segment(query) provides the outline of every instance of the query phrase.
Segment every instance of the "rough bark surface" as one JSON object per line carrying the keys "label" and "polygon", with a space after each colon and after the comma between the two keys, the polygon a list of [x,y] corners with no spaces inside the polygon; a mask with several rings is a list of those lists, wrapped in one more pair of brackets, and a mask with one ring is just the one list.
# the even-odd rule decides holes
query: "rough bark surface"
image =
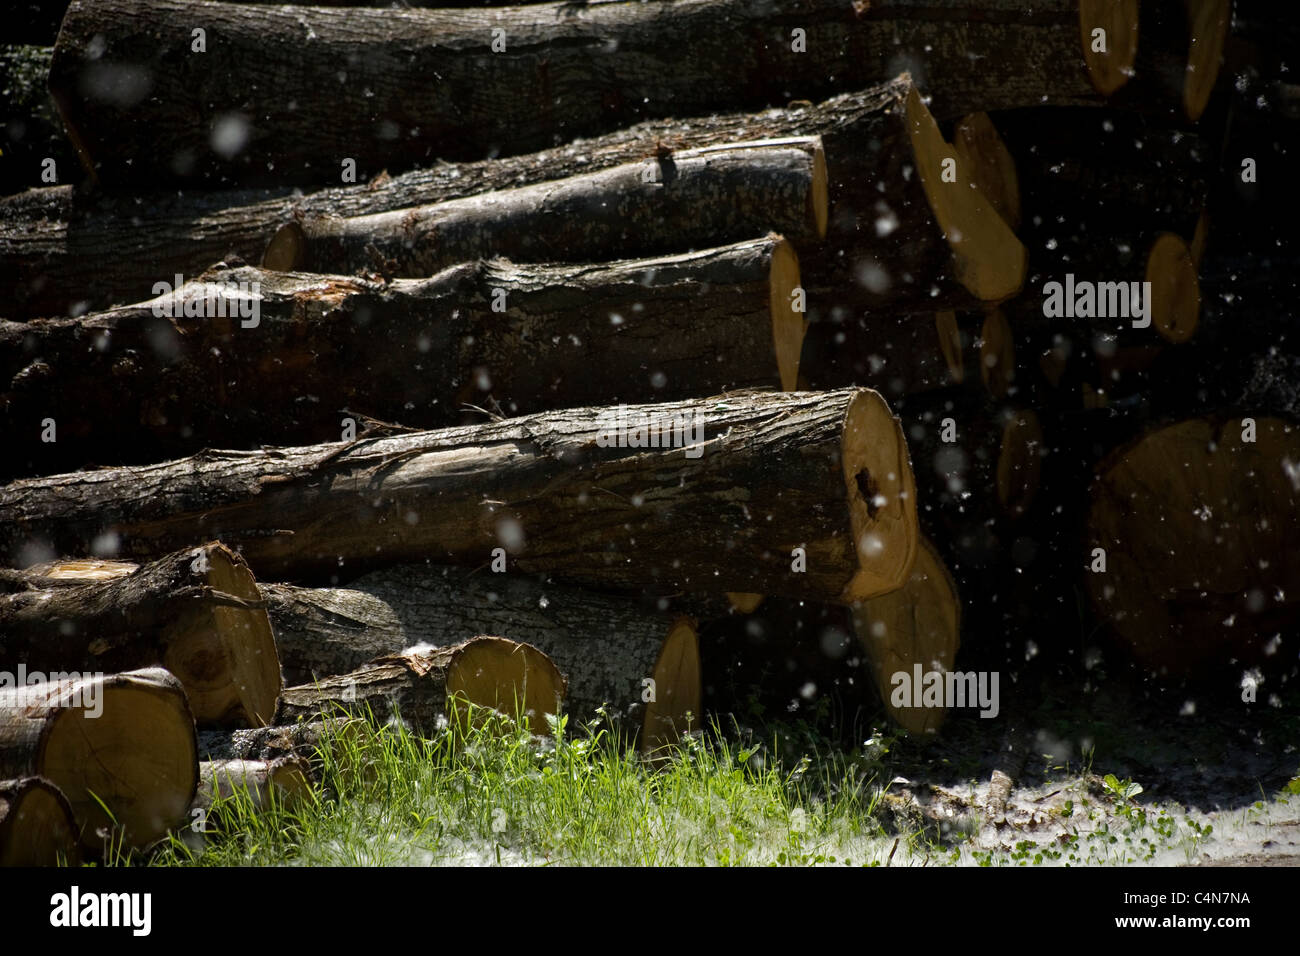
{"label": "rough bark surface", "polygon": [[801,248],[820,239],[825,231],[825,167],[816,138],[789,138],[672,153],[563,180],[349,219],[326,217],[288,224],[277,234],[262,263],[269,268],[330,273],[376,272],[410,278],[427,277],[459,262],[498,256],[518,262],[592,262],[669,254],[748,240],[775,231]]}
{"label": "rough bark surface", "polygon": [[[261,580],[337,581],[378,565],[427,560],[483,566],[509,552],[511,568],[594,587],[775,593],[851,601],[899,586],[915,556],[915,503],[910,465],[901,430],[880,396],[865,389],[822,393],[746,393],[626,409],[582,408],[392,438],[248,452],[208,452],[172,463],[112,469],[19,481],[0,489],[0,553],[11,563],[85,552],[103,534],[115,534],[120,556],[136,559],[169,552],[193,540],[217,539],[237,548]],[[791,571],[794,548],[805,548],[806,571]],[[642,447],[647,437],[678,447]]]}
{"label": "rough bark surface", "polygon": [[[322,182],[337,176],[346,157],[370,174],[385,166],[404,168],[438,157],[460,159],[524,152],[660,114],[690,115],[725,104],[753,108],[824,95],[835,88],[883,81],[904,64],[919,72],[940,116],[1049,103],[1092,103],[1101,100],[1085,70],[1077,2],[1045,0],[1030,15],[1014,0],[896,0],[864,6],[843,0],[754,5],[747,0],[677,0],[671,3],[548,4],[481,10],[383,10],[205,4],[200,12],[182,0],[73,0],[61,29],[49,80],[70,129],[102,180],[120,183],[169,179]],[[142,129],[163,126],[168,132],[165,144],[142,150]],[[207,52],[194,54],[192,31],[202,20]]]}
{"label": "rough bark surface", "polygon": [[[15,455],[0,467],[0,476],[49,473],[86,466],[151,461],[211,447],[242,448],[335,440],[350,416],[360,433],[366,417],[413,427],[440,427],[470,420],[469,404],[511,415],[557,407],[679,399],[736,388],[779,387],[797,361],[804,323],[787,286],[798,281],[797,261],[783,240],[772,238],[653,259],[570,266],[513,264],[500,260],[464,263],[424,280],[395,281],[276,273],[249,267],[212,272],[173,295],[80,318],[0,324],[0,421],[16,439]],[[46,442],[48,418],[55,421],[57,441]]]}
{"label": "rough bark surface", "polygon": [[442,647],[481,634],[494,634],[531,644],[550,656],[568,680],[566,710],[578,720],[590,720],[602,706],[637,731],[644,722],[643,680],[656,678],[656,664],[675,617],[640,609],[634,600],[540,582],[513,575],[467,575],[459,569],[405,565],[365,575],[346,589],[303,588],[286,585],[263,585],[287,682],[297,684],[353,670],[368,660],[424,642]]}

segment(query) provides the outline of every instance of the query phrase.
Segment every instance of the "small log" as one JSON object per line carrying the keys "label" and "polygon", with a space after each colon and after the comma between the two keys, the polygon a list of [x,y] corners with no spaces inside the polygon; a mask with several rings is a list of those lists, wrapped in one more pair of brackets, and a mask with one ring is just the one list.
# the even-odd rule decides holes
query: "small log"
{"label": "small log", "polygon": [[971,182],[1013,231],[1019,228],[1021,217],[1021,202],[1018,176],[1014,158],[986,112],[978,112],[965,117],[956,125],[952,141],[958,164],[968,169]]}
{"label": "small log", "polygon": [[[1086,587],[1096,611],[1135,659],[1151,672],[1169,677],[1202,677],[1232,665],[1247,666],[1267,660],[1276,634],[1286,635],[1294,628],[1300,591],[1300,555],[1293,545],[1300,530],[1300,486],[1294,466],[1300,459],[1300,427],[1280,419],[1260,416],[1249,429],[1242,418],[1200,417],[1159,428],[1118,449],[1098,466],[1087,521]],[[1104,552],[1104,571],[1099,568],[1097,548]]]}
{"label": "small log", "polygon": [[824,238],[827,225],[827,171],[821,141],[813,136],[724,145],[677,152],[669,149],[641,161],[555,181],[353,218],[323,217],[282,225],[269,243],[261,264],[273,270],[343,273],[377,270],[389,276],[423,278],[461,262],[498,256],[518,262],[588,262],[647,257],[744,241],[768,232],[778,232],[799,247]]}
{"label": "small log", "polygon": [[306,760],[294,755],[267,760],[233,760],[203,761],[199,763],[199,783],[191,813],[196,809],[203,809],[205,823],[211,819],[206,813],[217,799],[229,799],[238,794],[246,794],[254,809],[261,810],[277,804],[283,806],[292,805],[306,796],[310,789],[309,766]]}
{"label": "small log", "polygon": [[[801,283],[797,256],[785,240],[771,237],[698,252],[602,264],[522,266],[498,260],[465,263],[426,279],[383,282],[371,279],[285,274],[250,268],[218,270],[155,300],[79,318],[0,324],[0,422],[21,439],[5,472],[48,473],[89,465],[153,461],[210,447],[244,448],[335,440],[348,429],[343,419],[397,421],[417,428],[459,424],[469,417],[465,406],[497,408],[511,415],[559,407],[682,399],[729,389],[794,385],[805,326],[795,292]],[[48,418],[54,419],[58,441],[46,442]]]}
{"label": "small log", "polygon": [[67,799],[55,785],[40,777],[27,777],[13,780],[0,780],[0,867],[20,867],[78,865],[80,861],[77,826]]}
{"label": "small log", "polygon": [[269,722],[281,685],[275,642],[255,581],[241,557],[217,542],[166,556],[147,565],[70,562],[36,566],[21,572],[4,572],[5,587],[23,589],[0,595],[0,668],[15,669],[21,661],[30,670],[115,672],[153,666],[166,667],[183,685],[196,720],[203,726],[258,726]]}
{"label": "small log", "polygon": [[[511,553],[511,569],[590,586],[639,590],[742,591],[850,602],[895,588],[905,580],[915,553],[916,503],[910,464],[900,425],[879,395],[867,389],[824,393],[741,393],[677,403],[545,413],[476,426],[298,448],[206,453],[177,462],[19,481],[0,488],[0,551],[6,561],[91,551],[91,541],[115,541],[121,557],[133,560],[171,551],[186,542],[216,538],[238,548],[259,579],[328,582],[378,566],[420,559],[480,566]],[[791,572],[795,548],[804,548],[805,572]]]}
{"label": "small log", "polygon": [[603,707],[647,750],[676,740],[693,718],[698,728],[701,713],[699,651],[695,628],[689,618],[640,610],[627,599],[556,585],[543,585],[518,576],[466,575],[453,569],[406,565],[366,574],[346,589],[306,588],[275,584],[263,585],[287,683],[301,684],[352,671],[374,658],[394,654],[421,641],[445,647],[487,632],[525,641],[549,656],[567,679],[566,712],[583,721],[593,719]]}
{"label": "small log", "polygon": [[430,737],[449,723],[466,726],[469,715],[465,705],[494,709],[510,717],[523,716],[534,734],[544,735],[550,732],[547,716],[560,714],[567,681],[547,656],[530,645],[495,637],[478,637],[460,644],[438,648],[425,644],[396,655],[381,657],[352,672],[284,690],[278,710],[279,723],[341,713],[372,717],[381,722],[400,718],[418,735]]}
{"label": "small log", "polygon": [[[667,16],[657,3],[615,2],[574,7],[561,3],[474,10],[380,10],[208,3],[199,11],[183,0],[74,0],[61,25],[49,85],[88,167],[106,183],[173,181],[322,182],[339,175],[342,161],[353,158],[361,174],[425,163],[433,157],[457,159],[516,154],[632,123],[649,116],[688,115],[726,106],[755,108],[882,81],[905,62],[924,74],[938,112],[946,117],[1047,103],[1097,104],[1096,58],[1083,52],[1091,24],[1077,0],[1043,0],[1030,18],[1011,0],[978,0],[958,5],[927,0],[890,0],[859,7],[841,0],[806,0],[795,7],[756,7],[746,0],[677,0]],[[142,131],[157,127],[166,117],[166,148],[140,149]],[[193,30],[201,23],[207,52],[195,54]],[[209,59],[220,57],[226,69],[212,71]]]}
{"label": "small log", "polygon": [[[934,545],[923,537],[910,577],[903,588],[853,606],[854,631],[865,652],[877,691],[891,717],[912,734],[936,734],[947,713],[947,707],[917,707],[913,696],[900,693],[901,689],[915,686],[918,665],[921,674],[953,672],[960,643],[962,612],[957,586]],[[898,680],[898,674],[907,677],[905,683]]]}
{"label": "small log", "polygon": [[358,718],[329,718],[286,725],[224,731],[207,731],[199,734],[199,756],[204,762],[217,763],[229,761],[271,762],[279,760],[306,761],[315,779],[326,758],[325,749],[330,748],[330,760],[341,756],[330,744],[343,744],[345,748],[358,740],[366,722]]}
{"label": "small log", "polygon": [[[119,674],[50,681],[15,687],[0,685],[0,777],[43,776],[60,789],[69,801],[83,845],[94,848],[119,835],[127,846],[146,846],[183,823],[195,792],[198,778],[194,721],[181,684],[165,670],[153,668]],[[102,801],[120,829],[117,834],[101,806]]]}

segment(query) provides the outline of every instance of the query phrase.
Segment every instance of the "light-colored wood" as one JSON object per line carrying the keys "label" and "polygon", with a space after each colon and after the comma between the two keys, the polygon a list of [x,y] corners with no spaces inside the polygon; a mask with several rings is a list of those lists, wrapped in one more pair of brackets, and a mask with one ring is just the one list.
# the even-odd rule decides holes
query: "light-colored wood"
{"label": "light-colored wood", "polygon": [[13,780],[0,780],[0,867],[21,867],[75,865],[80,862],[77,827],[66,797],[49,781],[40,777],[27,777]]}

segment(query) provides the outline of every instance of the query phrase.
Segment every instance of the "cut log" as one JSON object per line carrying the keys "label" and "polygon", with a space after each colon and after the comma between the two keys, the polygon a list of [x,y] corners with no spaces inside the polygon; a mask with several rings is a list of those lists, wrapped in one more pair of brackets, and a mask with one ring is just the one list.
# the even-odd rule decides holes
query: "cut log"
{"label": "cut log", "polygon": [[[872,90],[839,96],[815,107],[694,119],[684,123],[652,123],[573,146],[525,157],[441,166],[361,186],[320,191],[295,204],[290,198],[263,199],[253,191],[148,198],[123,207],[108,199],[89,209],[73,202],[71,195],[31,191],[0,206],[14,224],[0,233],[0,286],[14,284],[14,316],[27,317],[51,310],[80,312],[109,298],[139,300],[153,294],[155,282],[200,273],[230,250],[250,261],[260,260],[270,232],[288,219],[351,218],[586,173],[673,150],[739,140],[821,135],[826,151],[831,216],[825,245],[813,256],[804,282],[815,308],[849,307],[900,308],[909,301],[928,311],[951,300],[963,304],[1004,298],[1019,289],[1024,277],[1024,249],[973,190],[957,195],[970,178],[963,164],[954,182],[944,182],[940,160],[954,157],[906,77]],[[937,188],[926,190],[915,173],[923,160]],[[284,235],[290,247],[295,233],[291,227]]]}
{"label": "cut log", "polygon": [[556,585],[543,585],[518,576],[468,575],[455,569],[407,565],[367,574],[344,589],[316,589],[274,584],[263,585],[287,683],[301,684],[352,671],[373,658],[393,654],[421,642],[445,647],[487,632],[526,642],[549,656],[569,682],[565,709],[577,722],[591,720],[604,708],[645,750],[677,739],[692,719],[698,729],[701,714],[699,652],[695,628],[690,619],[640,610],[632,600]]}
{"label": "cut log", "polygon": [[881,396],[867,389],[824,393],[744,393],[661,405],[572,409],[475,426],[315,446],[247,452],[209,452],[177,462],[13,482],[0,490],[0,552],[9,563],[27,565],[65,553],[87,553],[93,541],[115,542],[120,556],[134,560],[174,550],[183,542],[216,538],[238,548],[260,580],[337,581],[380,565],[425,559],[478,566],[509,557],[511,569],[591,586],[640,590],[743,591],[850,602],[897,587],[905,580],[915,553],[916,505],[911,468],[901,428]]}
{"label": "cut log", "polygon": [[984,386],[995,399],[1002,399],[1007,396],[1015,377],[1015,348],[1011,328],[1005,316],[1000,310],[993,309],[985,317],[979,337],[979,357],[981,376]]}
{"label": "cut log", "polygon": [[13,780],[0,780],[0,867],[20,867],[78,865],[80,861],[78,830],[68,800],[56,786],[41,777],[27,777]]}
{"label": "cut log", "polygon": [[[1300,460],[1300,427],[1279,419],[1260,416],[1248,427],[1242,418],[1197,418],[1160,428],[1119,449],[1100,465],[1091,489],[1085,578],[1094,608],[1141,665],[1163,676],[1205,676],[1236,663],[1243,667],[1263,661],[1276,650],[1276,634],[1289,635],[1294,629],[1300,592],[1300,552],[1293,546],[1300,529],[1300,485],[1295,467]],[[1104,571],[1099,569],[1097,548],[1104,552]]]}
{"label": "cut log", "polygon": [[987,114],[980,111],[963,118],[954,129],[953,145],[958,164],[968,170],[969,180],[1013,231],[1019,227],[1021,216],[1021,204],[1018,177],[1014,159]]}
{"label": "cut log", "polygon": [[358,718],[330,719],[286,725],[226,731],[207,731],[199,734],[199,756],[206,762],[242,761],[269,762],[280,760],[306,761],[315,779],[327,760],[337,760],[354,743],[360,740],[366,722]]}
{"label": "cut log", "polygon": [[[215,271],[173,293],[136,305],[79,318],[0,324],[0,422],[21,441],[5,472],[49,473],[88,465],[152,461],[209,447],[257,448],[261,445],[333,441],[365,417],[425,428],[466,422],[469,407],[494,407],[510,415],[568,406],[671,400],[739,388],[794,385],[804,330],[798,261],[789,243],[775,237],[691,253],[603,264],[524,266],[499,260],[464,263],[428,279],[391,282],[270,272],[251,268]],[[48,442],[48,419],[55,421],[57,441]]]}
{"label": "cut log", "polygon": [[[15,687],[0,685],[0,777],[44,776],[68,798],[83,844],[93,847],[119,838],[130,847],[150,844],[184,821],[197,785],[195,724],[180,683],[163,669],[153,668],[112,675],[48,681]],[[100,804],[112,813],[116,829]]]}
{"label": "cut log", "polygon": [[[840,0],[811,0],[775,9],[741,0],[676,0],[667,15],[661,5],[622,1],[577,7],[563,3],[476,10],[369,10],[211,3],[200,9],[183,0],[73,0],[61,26],[49,85],[88,166],[106,183],[233,179],[282,183],[329,181],[349,158],[363,175],[430,161],[516,154],[659,115],[688,115],[726,106],[755,108],[885,80],[904,62],[924,74],[937,111],[947,117],[1047,103],[1096,103],[1103,99],[1088,77],[1081,37],[1091,32],[1077,0],[1043,0],[1031,18],[1012,0],[982,0],[961,4],[931,0],[889,0],[864,7]],[[144,129],[168,128],[165,148],[139,148]],[[193,31],[201,22],[207,50],[195,53]]]}
{"label": "cut log", "polygon": [[[725,142],[806,135],[823,135],[830,171],[857,167],[871,142],[885,143],[880,125],[891,123],[912,84],[905,76],[871,89],[839,95],[815,106],[644,122],[630,128],[532,154],[461,163],[444,163],[394,176],[381,174],[365,184],[328,188],[297,198],[288,188],[148,193],[127,198],[110,194],[87,195],[70,187],[35,189],[0,200],[0,290],[10,297],[4,308],[13,319],[77,313],[150,297],[155,282],[181,274],[193,278],[230,254],[252,263],[261,260],[268,236],[290,218],[359,217],[416,205],[425,205],[592,172],[653,156],[659,143],[676,150]],[[856,181],[832,172],[837,218],[847,230],[857,230],[856,214],[849,207],[849,189]]]}
{"label": "cut log", "polygon": [[[947,713],[947,706],[916,706],[927,674],[953,672],[961,634],[961,605],[956,585],[933,544],[923,537],[909,581],[899,590],[855,605],[853,613],[854,631],[865,652],[878,693],[891,717],[912,734],[936,734]],[[977,700],[967,700],[964,706],[976,706]],[[966,688],[960,681],[954,686]]]}
{"label": "cut log", "polygon": [[389,276],[424,278],[461,262],[498,256],[521,262],[592,262],[660,255],[739,242],[772,231],[801,247],[825,237],[827,222],[827,170],[820,140],[806,137],[709,147],[675,153],[669,149],[642,161],[541,184],[354,218],[323,217],[285,224],[273,236],[261,263],[269,269],[343,274],[376,271]]}
{"label": "cut log", "polygon": [[377,658],[355,671],[284,690],[278,711],[279,723],[344,714],[371,717],[380,722],[400,719],[419,735],[429,737],[450,723],[465,728],[474,717],[467,705],[499,711],[507,716],[524,718],[534,735],[551,733],[547,717],[561,714],[566,681],[549,657],[531,645],[494,637],[481,636],[446,648],[422,645],[399,654]]}
{"label": "cut log", "polygon": [[115,672],[153,666],[164,666],[183,684],[196,720],[202,725],[259,726],[269,722],[282,684],[271,626],[252,575],[240,557],[219,543],[174,553],[140,568],[109,568],[81,562],[38,566],[22,572],[4,572],[4,587],[22,589],[0,596],[0,668],[13,670],[21,663],[31,670]]}
{"label": "cut log", "polygon": [[291,806],[305,797],[310,789],[309,764],[301,757],[294,755],[280,757],[270,760],[234,760],[204,761],[199,764],[199,783],[191,813],[196,809],[203,809],[205,825],[213,820],[206,813],[217,799],[247,799],[256,811],[276,806]]}

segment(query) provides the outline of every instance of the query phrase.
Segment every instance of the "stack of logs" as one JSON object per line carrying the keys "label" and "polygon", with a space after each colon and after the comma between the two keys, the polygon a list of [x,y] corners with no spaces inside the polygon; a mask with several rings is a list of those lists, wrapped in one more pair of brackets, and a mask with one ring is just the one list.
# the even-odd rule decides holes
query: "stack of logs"
{"label": "stack of logs", "polygon": [[[727,675],[784,658],[783,679],[807,699],[829,692],[831,661],[868,675],[889,715],[912,732],[935,732],[946,711],[895,698],[895,674],[956,669],[958,656],[995,666],[1021,655],[1021,634],[1047,644],[1081,584],[1115,645],[1166,677],[1262,659],[1296,621],[1300,432],[1285,417],[1211,401],[1184,379],[1201,329],[1211,212],[1232,154],[1219,64],[1232,53],[1229,0],[1041,0],[1031,18],[1011,1],[672,0],[454,8],[429,0],[411,9],[142,0],[33,0],[28,31],[0,57],[15,95],[2,162],[13,194],[0,199],[0,568],[0,675],[0,730],[0,862],[70,860],[115,838],[146,847],[223,792],[292,793],[307,785],[324,721],[365,714],[429,736],[476,705],[519,715],[540,735],[556,712],[611,719],[643,753],[669,746],[726,701]],[[1145,281],[1149,322],[1134,323],[1123,295],[1076,297],[1075,288]],[[36,63],[49,98],[22,86]]]}

